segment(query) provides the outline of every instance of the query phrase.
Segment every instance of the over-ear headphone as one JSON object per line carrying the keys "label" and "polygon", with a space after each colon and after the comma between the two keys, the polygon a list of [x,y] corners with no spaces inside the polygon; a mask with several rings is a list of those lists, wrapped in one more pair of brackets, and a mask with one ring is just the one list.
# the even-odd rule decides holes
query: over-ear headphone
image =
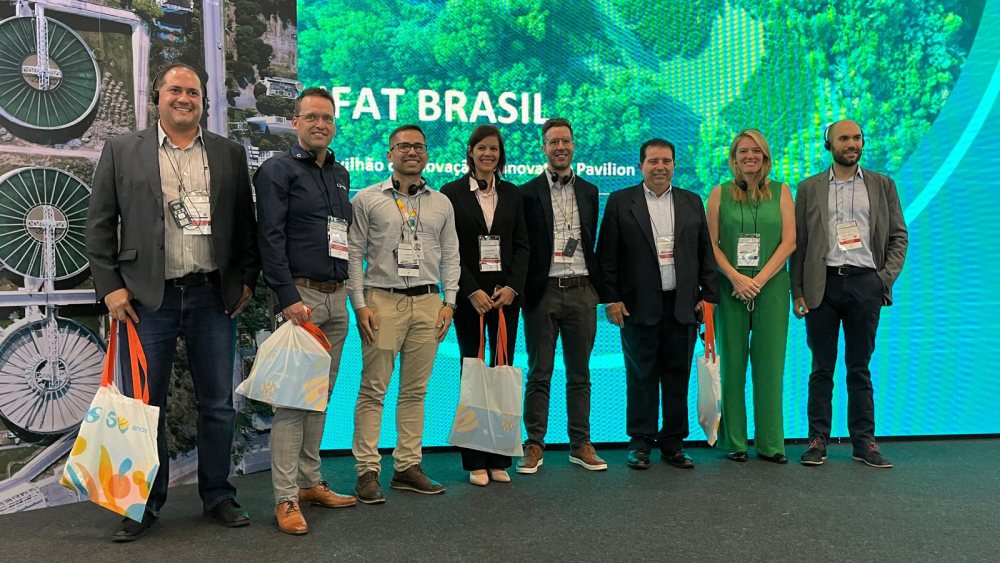
{"label": "over-ear headphone", "polygon": [[[407,189],[408,196],[413,196],[417,194],[420,190],[426,187],[426,182],[421,175],[420,184],[410,184]],[[392,175],[391,180],[394,189],[402,193],[401,185],[399,181]]]}
{"label": "over-ear headphone", "polygon": [[574,179],[574,175],[571,168],[570,174],[564,177],[560,177],[558,173],[554,171],[551,172],[551,179],[553,184],[560,184],[565,186],[571,183]]}
{"label": "over-ear headphone", "polygon": [[[829,131],[833,124],[831,124],[826,126],[823,133],[824,145],[825,150],[831,151],[832,145],[829,139]],[[864,133],[859,124],[859,131],[861,132],[862,140],[862,145],[864,142]]]}
{"label": "over-ear headphone", "polygon": [[478,189],[484,191],[488,189],[489,185],[486,180],[480,179],[476,176],[474,171],[470,170],[470,176],[474,179],[478,186]]}
{"label": "over-ear headphone", "polygon": [[[748,191],[749,187],[746,180],[741,179],[736,181],[736,184],[738,188],[745,192]],[[762,178],[758,183],[758,189],[763,190],[765,182]]]}
{"label": "over-ear headphone", "polygon": [[209,99],[204,91],[207,78],[203,79],[196,69],[185,63],[179,62],[174,62],[165,66],[154,75],[150,91],[150,99],[154,106],[158,106],[159,98],[159,92],[156,85],[161,82],[169,71],[178,68],[184,68],[189,70],[199,77],[202,87],[202,102],[203,112],[207,112],[209,108]]}

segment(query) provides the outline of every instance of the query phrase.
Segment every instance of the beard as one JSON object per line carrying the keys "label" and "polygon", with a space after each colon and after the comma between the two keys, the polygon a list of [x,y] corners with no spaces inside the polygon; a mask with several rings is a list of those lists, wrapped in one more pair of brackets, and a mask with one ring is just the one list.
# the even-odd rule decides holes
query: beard
{"label": "beard", "polygon": [[858,150],[856,156],[850,157],[846,156],[844,152],[834,152],[833,157],[834,161],[838,164],[848,167],[856,165],[859,161],[862,154],[862,150]]}

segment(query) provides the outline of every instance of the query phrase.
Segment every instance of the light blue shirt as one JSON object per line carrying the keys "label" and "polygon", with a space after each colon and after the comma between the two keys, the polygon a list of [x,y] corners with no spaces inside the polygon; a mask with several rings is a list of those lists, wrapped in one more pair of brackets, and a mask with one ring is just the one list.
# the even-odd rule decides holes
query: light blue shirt
{"label": "light blue shirt", "polygon": [[553,217],[553,242],[556,234],[574,238],[581,242],[570,263],[556,263],[554,253],[550,260],[549,277],[572,277],[588,275],[585,258],[585,253],[582,247],[582,229],[580,216],[575,194],[575,181],[565,185],[553,183],[550,170],[546,168],[546,177],[549,183]]}
{"label": "light blue shirt", "polygon": [[[659,237],[674,236],[675,213],[673,202],[672,185],[659,197],[643,183],[646,204],[650,217],[654,239],[654,243]],[[661,290],[666,291],[676,290],[676,274],[674,264],[660,265]],[[659,256],[656,261],[659,262]]]}
{"label": "light blue shirt", "polygon": [[[455,228],[454,210],[449,199],[437,191],[424,188],[413,197],[393,191],[391,178],[363,189],[352,200],[354,216],[348,235],[349,248],[348,291],[354,310],[365,306],[364,292],[365,288],[387,288],[400,289],[432,284],[440,284],[446,302],[455,303],[461,273],[458,240]],[[423,257],[419,265],[419,275],[412,277],[399,277],[395,251],[400,242],[413,243],[413,233],[396,203],[397,197],[408,208],[416,211],[415,234],[422,247]]]}
{"label": "light blue shirt", "polygon": [[[830,245],[826,258],[826,266],[841,266],[845,265],[872,268],[876,268],[871,250],[870,211],[870,203],[862,171],[859,166],[855,175],[847,180],[837,180],[831,167],[829,174],[829,193],[828,197],[829,215],[828,234]],[[856,221],[863,247],[850,250],[841,250],[838,243],[837,232],[837,223]]]}

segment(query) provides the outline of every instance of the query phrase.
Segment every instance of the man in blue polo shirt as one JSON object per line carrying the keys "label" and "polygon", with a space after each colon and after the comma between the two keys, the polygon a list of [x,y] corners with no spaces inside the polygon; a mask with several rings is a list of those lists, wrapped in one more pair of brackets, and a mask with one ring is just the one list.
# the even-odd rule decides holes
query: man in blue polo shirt
{"label": "man in blue polo shirt", "polygon": [[[348,274],[348,228],[352,220],[352,209],[348,199],[350,180],[348,171],[337,162],[328,146],[335,134],[333,98],[325,89],[309,87],[296,99],[293,126],[297,132],[297,140],[288,151],[271,158],[261,165],[254,178],[259,226],[259,241],[265,278],[276,298],[283,320],[299,325],[308,319],[323,331],[331,343],[330,391],[335,381],[348,328],[345,284]],[[330,490],[320,473],[320,444],[325,424],[325,413],[279,407],[275,409],[271,432],[272,478],[276,504],[275,517],[281,532],[298,535],[307,533],[308,527],[300,509],[300,502],[334,508],[356,505],[356,497],[337,494]]]}

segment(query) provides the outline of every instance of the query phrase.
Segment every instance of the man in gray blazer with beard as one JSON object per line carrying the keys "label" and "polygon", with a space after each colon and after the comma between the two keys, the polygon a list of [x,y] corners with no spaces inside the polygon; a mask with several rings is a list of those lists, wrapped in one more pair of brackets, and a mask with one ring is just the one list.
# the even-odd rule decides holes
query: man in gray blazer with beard
{"label": "man in gray blazer with beard", "polygon": [[836,365],[840,327],[843,323],[848,397],[848,426],[853,448],[853,459],[877,468],[891,468],[892,464],[880,451],[875,441],[874,402],[869,362],[873,352],[881,307],[892,305],[892,286],[902,270],[908,244],[908,235],[894,181],[886,176],[858,166],[864,145],[864,135],[858,124],[848,119],[832,124],[825,133],[825,148],[830,151],[834,161],[832,167],[799,183],[796,201],[797,246],[791,261],[791,283],[795,316],[805,319],[808,344],[813,356],[808,395],[809,447],[800,459],[803,465],[821,465],[826,459],[826,447],[831,433],[833,375]]}

